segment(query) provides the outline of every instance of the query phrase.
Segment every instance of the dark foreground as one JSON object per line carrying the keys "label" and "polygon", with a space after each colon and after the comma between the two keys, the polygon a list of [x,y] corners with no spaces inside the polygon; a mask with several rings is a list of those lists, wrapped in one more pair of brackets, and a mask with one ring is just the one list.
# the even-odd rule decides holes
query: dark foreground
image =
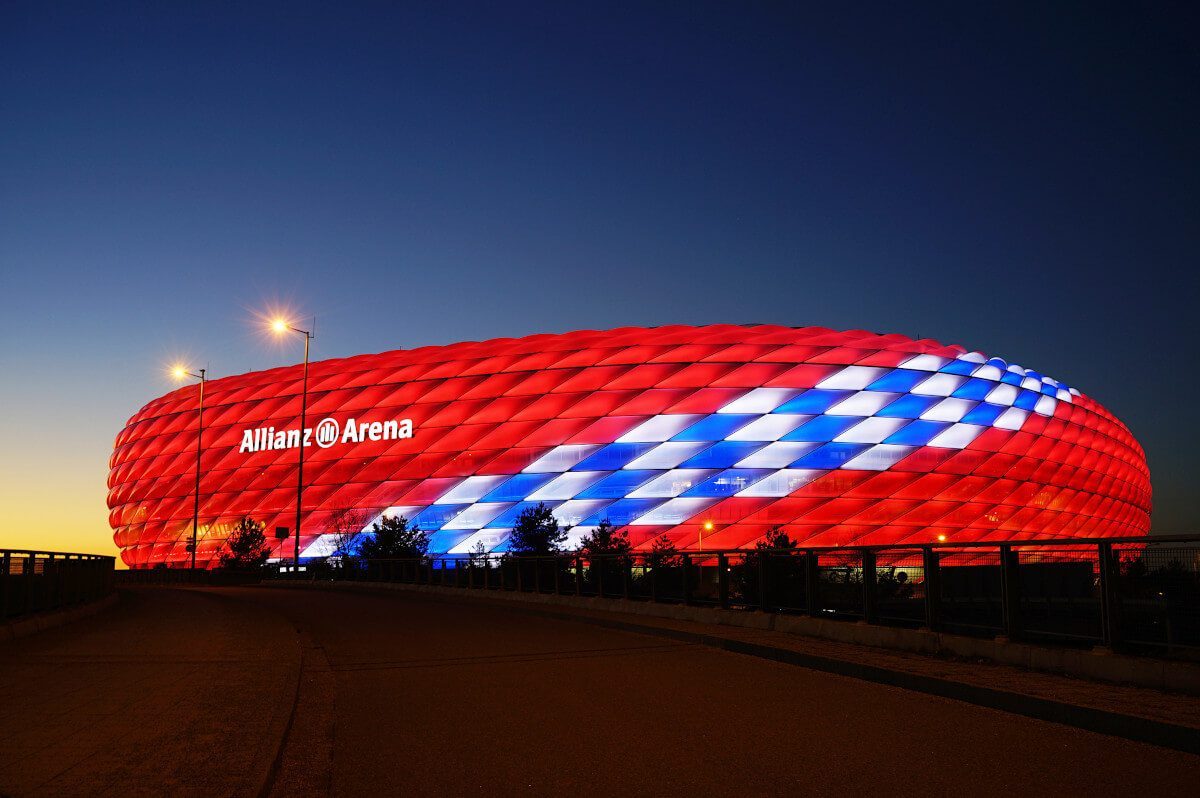
{"label": "dark foreground", "polygon": [[126,591],[116,610],[0,648],[0,795],[257,795],[265,783],[271,795],[506,794],[560,795],[861,794],[1193,795],[1200,776],[1198,757],[938,698],[706,648],[522,613],[519,608],[406,594],[389,595],[267,588]]}

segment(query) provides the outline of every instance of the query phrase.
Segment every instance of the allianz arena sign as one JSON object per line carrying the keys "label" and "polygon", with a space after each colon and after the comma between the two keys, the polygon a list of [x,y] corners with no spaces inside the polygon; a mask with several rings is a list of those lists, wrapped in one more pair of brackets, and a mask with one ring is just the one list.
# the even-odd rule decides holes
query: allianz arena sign
{"label": "allianz arena sign", "polygon": [[[337,443],[361,443],[367,441],[384,441],[399,440],[413,437],[413,423],[411,419],[365,422],[359,422],[354,418],[347,419],[343,430],[334,418],[325,418],[314,427],[303,429],[303,447],[309,447],[314,443],[321,448],[327,448]],[[277,430],[273,427],[260,427],[244,431],[239,452],[244,453],[299,448],[301,441],[300,429]]]}

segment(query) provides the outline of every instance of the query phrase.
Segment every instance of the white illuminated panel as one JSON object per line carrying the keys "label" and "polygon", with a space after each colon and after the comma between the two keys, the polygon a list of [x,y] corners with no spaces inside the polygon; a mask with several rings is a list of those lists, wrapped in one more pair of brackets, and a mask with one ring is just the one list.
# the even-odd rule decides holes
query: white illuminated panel
{"label": "white illuminated panel", "polygon": [[781,442],[772,443],[752,454],[735,464],[739,468],[784,468],[822,444],[814,442]]}
{"label": "white illuminated panel", "polygon": [[790,414],[768,414],[758,419],[728,435],[726,440],[739,441],[776,441],[781,437],[812,418],[812,415]]}
{"label": "white illuminated panel", "polygon": [[798,389],[761,387],[753,390],[716,411],[720,413],[751,414],[764,414],[769,413],[799,393]]}
{"label": "white illuminated panel", "polygon": [[628,498],[674,498],[718,471],[710,469],[673,469],[652,480],[647,484],[628,494]]}
{"label": "white illuminated panel", "polygon": [[577,525],[587,518],[615,501],[611,499],[588,499],[568,501],[553,509],[553,515],[560,525],[568,525],[573,526]]}
{"label": "white illuminated panel", "polygon": [[934,447],[957,449],[963,449],[973,441],[983,432],[985,428],[977,425],[956,423],[935,436],[930,440],[928,445]]}
{"label": "white illuminated panel", "polygon": [[682,523],[718,501],[718,498],[676,498],[668,501],[631,522],[631,525],[674,525]]}
{"label": "white illuminated panel", "polygon": [[884,471],[916,449],[918,447],[886,444],[879,444],[851,459],[842,466],[842,469],[855,470]]}
{"label": "white illuminated panel", "polygon": [[849,366],[819,382],[816,387],[820,389],[838,389],[861,390],[887,373],[890,369],[858,366]]}
{"label": "white illuminated panel", "polygon": [[827,472],[823,470],[805,469],[783,469],[762,479],[736,494],[740,497],[782,497],[787,496]]}
{"label": "white illuminated panel", "polygon": [[337,545],[337,535],[331,534],[323,534],[318,537],[306,548],[301,552],[300,556],[304,558],[313,557],[329,557],[335,553]]}
{"label": "white illuminated panel", "polygon": [[914,387],[911,392],[918,395],[935,396],[948,396],[966,382],[966,378],[958,375],[938,373]]}
{"label": "white illuminated panel", "polygon": [[527,500],[536,501],[564,500],[572,498],[604,477],[608,476],[610,472],[579,471],[565,473],[555,478],[529,496]]}
{"label": "white illuminated panel", "polygon": [[482,529],[467,537],[457,545],[448,550],[447,554],[473,554],[481,542],[485,552],[489,552],[506,539],[512,530],[506,529]]}
{"label": "white illuminated panel", "polygon": [[993,424],[993,426],[1004,429],[1015,430],[1020,429],[1027,417],[1027,412],[1018,408],[1010,407],[999,416]]}
{"label": "white illuminated panel", "polygon": [[947,398],[926,410],[919,418],[926,420],[937,421],[957,422],[973,408],[977,405],[977,402],[963,399]]}
{"label": "white illuminated panel", "polygon": [[959,355],[957,359],[964,361],[978,364],[982,364],[986,362],[987,358],[984,354],[976,351]]}
{"label": "white illuminated panel", "polygon": [[1017,387],[1004,383],[998,385],[987,394],[985,401],[992,404],[1006,406],[1011,406],[1016,400],[1020,392]]}
{"label": "white illuminated panel", "polygon": [[666,442],[627,464],[624,468],[628,470],[643,469],[657,470],[674,468],[687,459],[712,445],[708,442]]}
{"label": "white illuminated panel", "polygon": [[471,505],[456,515],[440,528],[447,529],[459,529],[464,530],[482,528],[514,503],[510,502],[490,502]]}
{"label": "white illuminated panel", "polygon": [[601,445],[592,445],[561,445],[548,452],[523,470],[523,473],[554,473],[567,471],[591,454],[600,449]]}
{"label": "white illuminated panel", "polygon": [[988,364],[981,367],[974,372],[972,376],[977,378],[984,379],[991,381],[999,381],[1004,374],[997,366]]}
{"label": "white illuminated panel", "polygon": [[1034,412],[1041,415],[1050,416],[1054,413],[1057,403],[1055,398],[1048,395],[1042,395],[1038,400],[1034,408]]}
{"label": "white illuminated panel", "polygon": [[863,443],[879,443],[892,434],[909,423],[909,419],[896,418],[872,417],[864,420],[834,438],[838,442]]}
{"label": "white illuminated panel", "polygon": [[903,368],[907,369],[927,371],[936,372],[943,366],[950,362],[948,359],[926,354],[916,356],[901,364]]}
{"label": "white illuminated panel", "polygon": [[617,438],[617,443],[642,442],[664,442],[704,417],[703,415],[674,414],[672,415],[660,415],[649,419],[632,430]]}
{"label": "white illuminated panel", "polygon": [[861,391],[832,406],[826,413],[827,415],[846,416],[870,416],[893,402],[901,394],[888,392],[868,391]]}
{"label": "white illuminated panel", "polygon": [[440,497],[435,503],[440,504],[456,504],[469,503],[477,501],[496,487],[509,479],[511,475],[497,475],[493,476],[474,476],[466,478]]}

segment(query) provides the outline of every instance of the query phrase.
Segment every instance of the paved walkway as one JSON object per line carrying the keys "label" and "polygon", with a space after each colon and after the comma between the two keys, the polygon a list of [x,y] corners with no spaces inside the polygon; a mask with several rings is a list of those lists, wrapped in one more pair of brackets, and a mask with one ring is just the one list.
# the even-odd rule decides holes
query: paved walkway
{"label": "paved walkway", "polygon": [[295,697],[300,654],[295,631],[279,614],[249,602],[201,591],[140,589],[122,592],[118,605],[96,616],[0,646],[0,795],[191,796],[254,795],[270,773]]}
{"label": "paved walkway", "polygon": [[[492,601],[448,601],[424,594],[233,588],[203,591],[145,591],[93,622],[75,643],[66,628],[0,649],[0,793],[29,794],[253,794],[248,776],[260,762],[246,752],[273,750],[268,731],[284,727],[263,717],[291,707],[286,674],[302,651],[298,701],[271,786],[273,795],[575,795],[864,794],[1193,795],[1200,778],[1200,757],[917,693],[700,646],[534,614]],[[91,753],[54,740],[71,731],[70,717]],[[214,681],[191,701],[190,688],[204,676]],[[11,762],[7,746],[15,740],[24,754]],[[133,723],[121,722],[128,709],[138,709]]]}

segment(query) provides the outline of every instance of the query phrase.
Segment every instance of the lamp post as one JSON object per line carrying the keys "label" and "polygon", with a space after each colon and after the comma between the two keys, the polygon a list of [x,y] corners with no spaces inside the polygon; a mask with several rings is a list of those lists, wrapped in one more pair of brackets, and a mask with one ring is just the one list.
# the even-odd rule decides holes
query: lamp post
{"label": "lamp post", "polygon": [[290,324],[286,320],[277,319],[272,322],[271,327],[276,334],[283,334],[289,331],[304,335],[304,355],[300,425],[300,436],[297,489],[296,512],[294,546],[294,572],[298,570],[300,551],[300,540],[302,505],[304,453],[307,393],[307,385],[310,341],[315,337],[312,332],[300,329]]}
{"label": "lamp post", "polygon": [[198,373],[189,372],[186,368],[179,366],[174,369],[174,376],[180,380],[189,377],[199,379],[199,400],[195,479],[192,539],[190,549],[190,569],[194,571],[196,567],[196,556],[198,532],[198,517],[200,490],[204,397],[204,392],[206,380],[206,369],[199,369]]}

